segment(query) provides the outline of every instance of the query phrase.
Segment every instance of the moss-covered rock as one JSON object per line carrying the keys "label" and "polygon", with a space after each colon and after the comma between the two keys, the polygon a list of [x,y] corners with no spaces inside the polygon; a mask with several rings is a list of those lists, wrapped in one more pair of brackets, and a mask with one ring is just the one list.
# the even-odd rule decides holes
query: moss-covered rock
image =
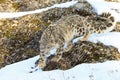
{"label": "moss-covered rock", "polygon": [[0,0],[0,12],[16,12],[25,11],[29,11],[43,8],[51,6],[55,4],[63,3],[69,1],[73,1],[71,0]]}
{"label": "moss-covered rock", "polygon": [[37,22],[36,21],[35,26],[31,24],[35,24],[33,23],[29,24],[28,22],[28,25],[27,25],[19,23],[19,20],[15,19],[5,19],[3,20],[4,19],[0,20],[1,24],[0,25],[0,35],[1,33],[0,38],[0,61],[3,61],[1,62],[0,63],[0,67],[5,65],[1,65],[2,63],[7,64],[8,64],[18,61],[28,58],[28,56],[31,57],[34,55],[37,55],[35,54],[39,52],[37,52],[33,48],[29,48],[28,50],[29,44],[28,45],[29,41],[33,40],[34,36],[34,34],[35,36],[38,31],[39,33],[41,29],[40,26],[37,26]]}
{"label": "moss-covered rock", "polygon": [[46,67],[43,70],[47,71],[46,70],[60,69],[64,70],[69,69],[79,64],[84,63],[93,63],[100,62],[104,62],[108,60],[120,60],[120,52],[119,54],[118,49],[112,46],[106,46],[103,44],[99,42],[98,43],[94,43],[86,41],[87,42],[79,42],[75,45],[73,47],[70,51],[66,52],[64,52],[61,60],[57,62],[55,60],[56,56],[51,56],[48,58],[48,62]]}

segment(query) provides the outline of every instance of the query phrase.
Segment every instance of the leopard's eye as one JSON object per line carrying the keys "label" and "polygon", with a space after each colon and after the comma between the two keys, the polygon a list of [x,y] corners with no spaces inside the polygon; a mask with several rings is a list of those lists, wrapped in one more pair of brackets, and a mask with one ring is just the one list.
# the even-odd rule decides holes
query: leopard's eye
{"label": "leopard's eye", "polygon": [[51,47],[47,46],[48,49]]}

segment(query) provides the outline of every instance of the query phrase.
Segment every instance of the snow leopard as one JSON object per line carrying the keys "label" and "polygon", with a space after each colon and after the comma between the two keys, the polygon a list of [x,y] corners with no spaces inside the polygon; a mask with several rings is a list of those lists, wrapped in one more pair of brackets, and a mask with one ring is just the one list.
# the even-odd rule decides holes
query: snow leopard
{"label": "snow leopard", "polygon": [[[92,16],[88,16],[84,17],[76,14],[75,15],[71,15],[65,16],[61,18],[57,21],[49,25],[48,28],[46,28],[43,32],[43,33],[39,42],[40,44],[40,59],[38,65],[40,68],[44,68],[46,66],[47,62],[48,55],[52,54],[51,53],[51,50],[56,49],[56,52],[57,53],[53,54],[57,56],[55,60],[58,61],[61,59],[62,59],[62,53],[65,52],[69,51],[72,47],[75,44],[71,41],[74,41],[72,40],[79,37],[83,37],[83,38],[79,40],[82,41],[87,41],[90,35],[90,34],[94,33],[98,33],[98,34],[102,33],[109,32],[114,29],[115,25],[116,22],[114,17],[110,14],[112,13],[106,12],[104,12],[100,15]],[[65,46],[66,43],[66,48]]]}

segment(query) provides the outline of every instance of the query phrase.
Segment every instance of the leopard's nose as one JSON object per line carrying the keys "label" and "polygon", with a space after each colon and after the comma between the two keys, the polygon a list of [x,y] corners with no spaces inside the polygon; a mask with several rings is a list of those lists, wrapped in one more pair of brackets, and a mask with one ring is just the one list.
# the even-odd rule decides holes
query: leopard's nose
{"label": "leopard's nose", "polygon": [[44,53],[44,51],[42,50],[40,50],[40,53]]}

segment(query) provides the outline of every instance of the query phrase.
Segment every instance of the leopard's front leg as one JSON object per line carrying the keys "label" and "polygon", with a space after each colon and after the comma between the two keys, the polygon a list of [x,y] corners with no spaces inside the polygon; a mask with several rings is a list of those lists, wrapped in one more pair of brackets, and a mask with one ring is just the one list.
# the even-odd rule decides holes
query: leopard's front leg
{"label": "leopard's front leg", "polygon": [[47,62],[46,57],[44,53],[40,53],[40,58],[38,64],[38,66],[42,69],[45,67]]}
{"label": "leopard's front leg", "polygon": [[58,61],[57,62],[62,59],[62,56],[64,52],[67,52],[73,47],[74,43],[73,44],[71,40],[67,45],[66,49],[65,47],[64,49],[64,45],[61,46],[57,49],[56,54],[54,60],[54,61]]}

